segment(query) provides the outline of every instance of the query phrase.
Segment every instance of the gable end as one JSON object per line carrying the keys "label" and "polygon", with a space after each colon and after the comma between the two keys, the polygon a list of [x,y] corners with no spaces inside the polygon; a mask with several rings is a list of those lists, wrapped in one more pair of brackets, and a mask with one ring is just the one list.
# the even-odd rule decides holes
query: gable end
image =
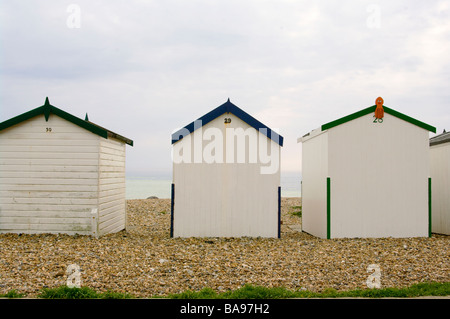
{"label": "gable end", "polygon": [[[341,118],[325,124],[321,126],[321,130],[324,131],[334,127],[345,123],[358,118],[365,115],[375,112],[376,106],[377,105],[373,105],[364,109]],[[436,128],[432,126],[413,118],[408,116],[393,109],[383,106],[384,112],[401,119],[410,123],[417,126],[434,133],[436,132]]]}
{"label": "gable end", "polygon": [[[183,134],[186,130],[190,133],[194,132],[198,128],[205,125],[220,116],[226,113],[230,113],[233,114],[246,123],[262,133],[275,142],[281,146],[283,146],[283,137],[263,124],[247,113],[232,103],[228,100],[228,101],[206,114],[201,117],[195,121],[187,125],[183,128],[172,134],[172,144],[176,143],[183,138],[187,134]],[[198,127],[194,124],[199,121],[202,125]]]}
{"label": "gable end", "polygon": [[108,130],[98,125],[93,123],[86,120],[83,120],[54,106],[49,103],[48,96],[45,101],[45,104],[22,114],[0,123],[0,131],[8,128],[15,125],[32,118],[43,114],[47,122],[51,113],[52,114],[56,115],[68,121],[89,131],[106,139],[109,137],[115,138],[133,147],[133,141],[127,138],[115,133]]}

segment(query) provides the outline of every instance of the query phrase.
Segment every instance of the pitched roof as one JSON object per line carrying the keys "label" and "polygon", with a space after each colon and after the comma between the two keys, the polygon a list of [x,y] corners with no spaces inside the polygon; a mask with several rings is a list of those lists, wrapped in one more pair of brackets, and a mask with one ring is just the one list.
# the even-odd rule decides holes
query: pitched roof
{"label": "pitched roof", "polygon": [[[375,112],[376,106],[377,105],[373,105],[364,109],[346,116],[325,124],[321,126],[321,130],[323,131],[350,121],[365,115]],[[406,121],[417,126],[430,131],[434,133],[436,132],[436,128],[399,112],[393,109],[387,107],[383,105],[384,112],[401,119]]]}
{"label": "pitched roof", "polygon": [[[225,113],[232,113],[246,123],[262,133],[277,143],[281,146],[283,146],[283,137],[263,124],[235,105],[228,99],[225,103],[219,106],[208,113],[204,115],[195,121],[187,125],[183,128],[172,134],[172,144],[182,139],[186,135],[186,129],[190,133],[194,132],[194,130],[203,126]],[[195,123],[202,123],[198,127]]]}
{"label": "pitched roof", "polygon": [[444,130],[444,132],[431,138],[430,137],[429,143],[430,141],[430,146],[432,146],[445,143],[449,143],[450,141],[450,132],[445,132]]}
{"label": "pitched roof", "polygon": [[31,110],[22,114],[0,123],[0,131],[27,120],[39,115],[44,115],[46,121],[48,121],[50,114],[56,115],[68,121],[85,129],[106,139],[110,137],[120,140],[129,145],[133,146],[133,141],[125,137],[113,132],[87,120],[83,120],[64,111],[50,104],[47,96],[44,105]]}

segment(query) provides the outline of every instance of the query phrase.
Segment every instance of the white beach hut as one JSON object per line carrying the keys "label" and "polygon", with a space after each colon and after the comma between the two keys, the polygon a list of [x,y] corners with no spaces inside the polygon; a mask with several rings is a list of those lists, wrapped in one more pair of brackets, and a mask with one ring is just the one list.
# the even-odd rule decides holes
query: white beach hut
{"label": "white beach hut", "polygon": [[450,235],[450,132],[445,132],[430,139],[430,170],[432,181],[432,232],[442,234]]}
{"label": "white beach hut", "polygon": [[126,228],[125,174],[125,144],[133,146],[133,141],[90,122],[87,118],[83,120],[68,113],[50,104],[47,97],[44,105],[0,123],[0,233],[61,233],[99,236]]}
{"label": "white beach hut", "polygon": [[228,100],[228,101],[181,129],[172,134],[173,158],[172,208],[171,217],[171,236],[176,237],[280,237],[280,149],[283,144],[283,137],[242,110]]}
{"label": "white beach hut", "polygon": [[377,104],[326,124],[298,139],[302,144],[302,227],[303,231],[322,238],[389,237],[417,237],[430,236],[430,205],[429,132],[436,132],[435,128],[383,105],[383,99],[377,98]]}

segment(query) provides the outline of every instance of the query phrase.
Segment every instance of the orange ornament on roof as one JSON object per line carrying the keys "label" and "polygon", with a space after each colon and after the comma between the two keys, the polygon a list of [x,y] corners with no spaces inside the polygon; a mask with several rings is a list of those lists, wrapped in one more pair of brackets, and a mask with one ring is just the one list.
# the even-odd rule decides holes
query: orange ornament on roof
{"label": "orange ornament on roof", "polygon": [[379,96],[376,100],[375,118],[380,119],[382,119],[384,116],[383,102],[384,102],[382,98],[380,97]]}

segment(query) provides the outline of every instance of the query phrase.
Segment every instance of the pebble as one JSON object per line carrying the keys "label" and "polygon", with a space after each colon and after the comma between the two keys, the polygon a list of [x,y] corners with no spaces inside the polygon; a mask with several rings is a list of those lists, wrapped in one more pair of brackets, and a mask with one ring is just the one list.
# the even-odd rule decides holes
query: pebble
{"label": "pebble", "polygon": [[129,229],[101,237],[42,234],[0,234],[0,294],[4,294],[13,289],[32,298],[36,296],[43,287],[55,288],[67,284],[66,268],[73,263],[79,266],[82,285],[90,287],[100,292],[109,290],[130,293],[138,297],[162,296],[187,290],[199,290],[208,287],[220,292],[238,288],[246,284],[320,292],[328,288],[333,288],[339,291],[367,288],[367,278],[373,274],[366,269],[373,263],[379,266],[381,287],[405,287],[422,282],[450,282],[450,267],[449,236],[433,234],[432,238],[320,239],[300,231],[301,218],[292,214],[301,203],[301,198],[282,198],[282,213],[281,238],[170,238],[170,199],[127,200]]}

